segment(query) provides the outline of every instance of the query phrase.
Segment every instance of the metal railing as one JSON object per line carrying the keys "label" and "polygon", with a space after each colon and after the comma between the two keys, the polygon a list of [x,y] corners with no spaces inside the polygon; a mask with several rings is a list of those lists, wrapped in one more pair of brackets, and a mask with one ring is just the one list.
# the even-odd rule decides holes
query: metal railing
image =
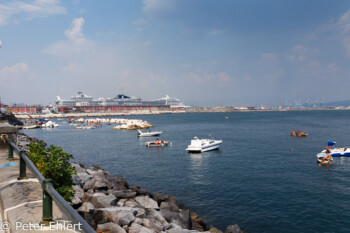
{"label": "metal railing", "polygon": [[21,150],[18,146],[8,139],[8,159],[13,161],[13,151],[20,157],[20,168],[18,180],[27,179],[26,170],[27,165],[39,181],[43,190],[43,209],[42,224],[48,225],[53,222],[52,205],[53,200],[59,208],[72,222],[81,226],[81,230],[86,233],[94,233],[96,232],[77,212],[73,207],[69,205],[65,199],[57,192],[53,186],[51,179],[46,179],[27,156],[25,150]]}

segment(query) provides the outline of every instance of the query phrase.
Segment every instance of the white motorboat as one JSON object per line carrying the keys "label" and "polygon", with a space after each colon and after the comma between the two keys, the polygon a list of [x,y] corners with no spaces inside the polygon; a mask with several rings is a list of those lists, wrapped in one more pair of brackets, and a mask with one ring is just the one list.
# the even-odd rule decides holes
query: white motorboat
{"label": "white motorboat", "polygon": [[40,127],[44,128],[54,128],[60,126],[58,124],[52,121],[49,121],[47,122]]}
{"label": "white motorboat", "polygon": [[188,146],[186,150],[190,152],[199,152],[197,153],[213,150],[218,149],[222,143],[222,140],[204,139],[198,139],[197,137],[193,137],[195,138],[191,140],[191,144]]}
{"label": "white motorboat", "polygon": [[138,130],[138,137],[149,137],[158,136],[163,132],[157,131],[152,131],[154,132],[150,131],[146,132],[142,132],[141,130]]}

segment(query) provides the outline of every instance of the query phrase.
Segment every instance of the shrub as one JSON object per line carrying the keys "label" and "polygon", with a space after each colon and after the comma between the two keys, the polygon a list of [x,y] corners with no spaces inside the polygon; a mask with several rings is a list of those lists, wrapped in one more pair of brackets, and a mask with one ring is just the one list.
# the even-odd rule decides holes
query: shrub
{"label": "shrub", "polygon": [[74,196],[74,191],[72,187],[73,183],[72,175],[76,173],[75,169],[69,162],[69,160],[74,157],[68,153],[63,151],[61,147],[57,147],[53,145],[51,145],[47,148],[38,143],[31,143],[29,146],[30,150],[27,154],[29,158],[42,174],[46,178],[52,179],[53,185],[56,190],[60,193],[65,200],[70,201]]}

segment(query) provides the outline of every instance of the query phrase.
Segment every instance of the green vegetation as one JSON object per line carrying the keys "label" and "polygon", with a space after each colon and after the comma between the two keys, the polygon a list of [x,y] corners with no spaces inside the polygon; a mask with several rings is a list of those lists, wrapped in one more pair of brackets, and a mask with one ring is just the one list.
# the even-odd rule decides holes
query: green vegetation
{"label": "green vegetation", "polygon": [[53,185],[56,190],[60,193],[65,200],[70,201],[74,196],[74,191],[72,187],[73,183],[72,175],[77,173],[69,162],[69,160],[74,157],[68,153],[63,151],[61,147],[57,147],[51,144],[47,149],[42,145],[38,143],[32,143],[29,145],[30,149],[27,154],[29,158],[43,175],[46,178],[52,179]]}

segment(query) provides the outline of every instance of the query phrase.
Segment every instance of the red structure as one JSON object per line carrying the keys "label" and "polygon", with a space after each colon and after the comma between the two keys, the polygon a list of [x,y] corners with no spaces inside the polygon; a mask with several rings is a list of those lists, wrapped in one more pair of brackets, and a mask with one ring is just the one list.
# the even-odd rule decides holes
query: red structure
{"label": "red structure", "polygon": [[31,106],[13,106],[7,107],[12,113],[17,114],[32,114],[41,113],[42,111],[42,107],[40,106],[33,105]]}

